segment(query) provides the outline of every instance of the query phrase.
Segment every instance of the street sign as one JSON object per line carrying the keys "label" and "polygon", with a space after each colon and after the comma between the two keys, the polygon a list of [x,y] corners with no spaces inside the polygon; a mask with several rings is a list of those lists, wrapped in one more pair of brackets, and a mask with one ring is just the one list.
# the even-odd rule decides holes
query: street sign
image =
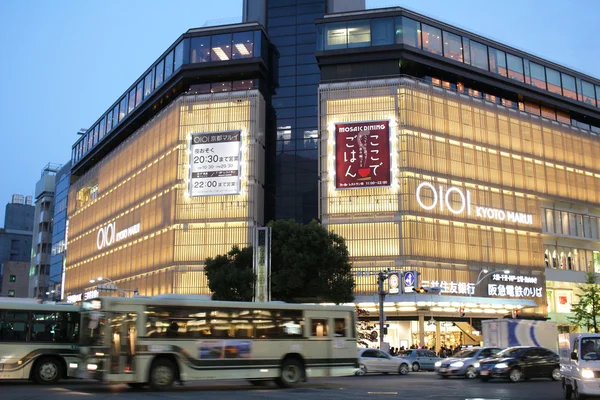
{"label": "street sign", "polygon": [[415,287],[419,286],[418,285],[418,277],[419,273],[416,271],[412,270],[408,271],[404,271],[402,276],[403,276],[402,282],[403,286],[403,293],[407,293],[414,292]]}
{"label": "street sign", "polygon": [[390,273],[388,276],[388,293],[391,294],[398,294],[400,291],[400,278],[399,273],[395,272],[396,273]]}

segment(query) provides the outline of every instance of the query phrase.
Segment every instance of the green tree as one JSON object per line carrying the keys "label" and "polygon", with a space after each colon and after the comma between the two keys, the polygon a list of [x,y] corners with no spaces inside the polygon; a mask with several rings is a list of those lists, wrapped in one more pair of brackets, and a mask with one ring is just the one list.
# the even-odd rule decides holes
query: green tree
{"label": "green tree", "polygon": [[299,224],[292,220],[279,220],[268,223],[272,230],[271,272],[272,298],[288,302],[322,302],[345,303],[353,300],[354,279],[351,274],[351,265],[348,259],[348,251],[344,240],[341,236],[329,231],[314,220],[308,224]]}
{"label": "green tree", "polygon": [[577,304],[573,304],[571,312],[575,314],[574,317],[569,317],[570,321],[582,327],[587,328],[589,332],[600,332],[600,286],[597,281],[597,275],[593,272],[588,272],[586,275],[586,282],[577,286],[581,293]]}
{"label": "green tree", "polygon": [[365,347],[369,347],[372,337],[371,335],[374,330],[375,332],[375,327],[374,323],[369,320],[369,313],[367,310],[359,308],[360,307],[356,306],[355,307],[357,318],[356,325],[357,323],[357,341],[359,345]]}
{"label": "green tree", "polygon": [[217,300],[240,301],[251,301],[253,297],[253,286],[255,278],[253,270],[253,256],[252,247],[247,247],[240,250],[237,246],[233,246],[231,250],[225,255],[219,255],[214,258],[207,258],[205,262],[205,269],[208,281],[209,287],[213,294],[212,299]]}

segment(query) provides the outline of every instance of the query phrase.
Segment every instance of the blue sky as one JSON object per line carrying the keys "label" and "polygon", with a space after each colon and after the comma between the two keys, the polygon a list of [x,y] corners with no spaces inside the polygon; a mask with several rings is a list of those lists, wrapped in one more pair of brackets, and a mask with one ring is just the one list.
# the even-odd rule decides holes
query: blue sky
{"label": "blue sky", "polygon": [[[0,136],[0,225],[4,218],[4,205],[9,202],[11,193],[32,195],[41,170],[48,162],[66,163],[70,156],[70,150],[80,128],[88,128],[163,51],[188,29],[201,26],[207,21],[241,17],[241,0],[173,0],[168,2],[155,0],[70,0],[48,1],[19,0],[0,2]],[[402,6],[588,74],[600,78],[600,49],[596,18],[600,15],[600,0],[565,1],[561,0],[506,0],[499,2],[475,0],[408,0],[397,2],[390,0],[367,0],[367,8]]]}

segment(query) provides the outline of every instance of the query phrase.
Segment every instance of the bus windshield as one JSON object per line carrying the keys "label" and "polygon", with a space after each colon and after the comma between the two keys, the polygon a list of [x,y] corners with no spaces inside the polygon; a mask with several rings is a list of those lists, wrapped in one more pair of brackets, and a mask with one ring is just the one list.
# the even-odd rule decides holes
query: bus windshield
{"label": "bus windshield", "polygon": [[93,310],[92,312],[84,313],[82,319],[81,340],[81,344],[85,346],[97,346],[105,344],[105,329],[107,321],[106,317],[101,313]]}

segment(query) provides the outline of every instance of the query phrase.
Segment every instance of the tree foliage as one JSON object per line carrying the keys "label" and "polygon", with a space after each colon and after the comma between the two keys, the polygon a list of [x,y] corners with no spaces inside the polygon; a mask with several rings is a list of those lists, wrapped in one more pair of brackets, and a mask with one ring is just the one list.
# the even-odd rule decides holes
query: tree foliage
{"label": "tree foliage", "polygon": [[353,301],[354,279],[350,273],[351,267],[348,258],[348,251],[344,240],[341,236],[329,231],[314,220],[307,225],[299,224],[292,220],[279,220],[269,223],[272,229],[271,273],[272,291],[272,298],[288,302],[298,302],[305,301],[343,303]]}
{"label": "tree foliage", "polygon": [[372,337],[370,336],[375,329],[375,325],[369,319],[369,312],[356,306],[355,306],[357,318],[357,342],[359,346],[368,347],[370,346]]}
{"label": "tree foliage", "polygon": [[209,287],[213,294],[212,299],[217,300],[242,301],[251,301],[253,297],[253,286],[255,278],[252,261],[253,257],[252,247],[247,247],[240,250],[236,245],[225,255],[219,255],[214,258],[207,258],[205,262],[205,269],[208,281]]}
{"label": "tree foliage", "polygon": [[588,272],[586,275],[586,282],[577,286],[581,293],[577,304],[573,304],[571,311],[574,315],[574,317],[569,317],[570,321],[577,324],[581,327],[585,327],[590,332],[600,333],[600,286],[597,280],[597,275],[593,272]]}
{"label": "tree foliage", "polygon": [[[326,302],[341,303],[353,301],[354,279],[350,273],[351,266],[348,260],[348,252],[344,239],[340,236],[327,230],[315,221],[305,225],[299,224],[292,220],[286,221],[281,220],[269,223],[272,229],[271,254],[271,299],[289,302]],[[248,301],[252,300],[255,277],[253,271],[252,247],[248,247],[241,250],[235,247],[226,255],[221,255],[206,260],[206,271],[210,289],[215,300],[239,300]]]}

